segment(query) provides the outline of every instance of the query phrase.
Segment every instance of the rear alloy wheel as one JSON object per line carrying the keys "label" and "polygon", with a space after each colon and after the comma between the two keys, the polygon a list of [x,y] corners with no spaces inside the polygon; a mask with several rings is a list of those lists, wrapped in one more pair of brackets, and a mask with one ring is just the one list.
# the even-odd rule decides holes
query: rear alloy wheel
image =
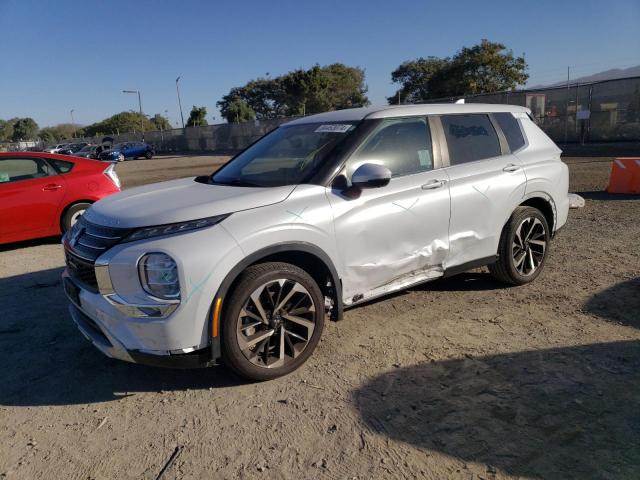
{"label": "rear alloy wheel", "polygon": [[70,230],[71,228],[85,212],[89,208],[91,204],[87,203],[77,203],[68,208],[64,214],[61,222],[62,232],[64,233]]}
{"label": "rear alloy wheel", "polygon": [[266,380],[284,375],[298,368],[312,353],[320,339],[324,324],[324,305],[323,296],[318,286],[308,273],[296,266],[284,263],[274,262],[252,266],[243,273],[237,286],[229,298],[222,325],[224,359],[238,373],[253,380]]}
{"label": "rear alloy wheel", "polygon": [[547,256],[550,237],[548,224],[543,214],[538,210],[532,207],[518,207],[503,230],[498,251],[499,258],[496,263],[489,265],[490,273],[497,279],[503,282],[517,285],[521,285],[531,282],[540,274]]}

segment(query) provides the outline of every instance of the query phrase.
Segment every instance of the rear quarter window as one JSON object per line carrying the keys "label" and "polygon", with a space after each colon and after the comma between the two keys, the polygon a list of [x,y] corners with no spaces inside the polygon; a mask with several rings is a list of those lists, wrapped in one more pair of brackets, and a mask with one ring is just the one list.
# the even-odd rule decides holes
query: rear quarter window
{"label": "rear quarter window", "polygon": [[493,113],[493,115],[505,136],[511,152],[518,150],[524,146],[525,142],[518,120],[514,117],[512,113],[506,112]]}
{"label": "rear quarter window", "polygon": [[66,173],[70,172],[73,168],[75,163],[60,160],[56,160],[52,159],[50,160],[49,160],[54,167],[58,173]]}
{"label": "rear quarter window", "polygon": [[458,115],[445,115],[441,117],[449,154],[450,165],[457,165],[494,157],[501,155],[500,143],[497,134],[487,114],[460,114]]}

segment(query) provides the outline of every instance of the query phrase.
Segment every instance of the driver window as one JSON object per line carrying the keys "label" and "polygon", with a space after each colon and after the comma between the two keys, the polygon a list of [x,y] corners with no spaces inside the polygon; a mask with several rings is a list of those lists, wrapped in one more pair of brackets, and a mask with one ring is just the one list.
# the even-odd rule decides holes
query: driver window
{"label": "driver window", "polygon": [[396,177],[428,171],[433,169],[433,150],[430,132],[426,118],[413,118],[386,119],[375,129],[349,160],[346,173],[348,179],[358,167],[364,163],[371,163],[384,165],[391,171],[392,177]]}

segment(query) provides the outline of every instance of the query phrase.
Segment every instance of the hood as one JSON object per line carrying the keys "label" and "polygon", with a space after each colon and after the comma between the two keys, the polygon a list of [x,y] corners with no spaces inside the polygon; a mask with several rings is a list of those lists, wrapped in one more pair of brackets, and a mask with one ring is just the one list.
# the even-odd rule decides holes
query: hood
{"label": "hood", "polygon": [[167,224],[198,219],[245,210],[278,203],[286,199],[295,187],[294,185],[278,187],[262,188],[213,185],[196,182],[192,177],[133,188],[110,196],[94,204],[84,215],[87,221],[100,225],[118,228],[133,228]]}

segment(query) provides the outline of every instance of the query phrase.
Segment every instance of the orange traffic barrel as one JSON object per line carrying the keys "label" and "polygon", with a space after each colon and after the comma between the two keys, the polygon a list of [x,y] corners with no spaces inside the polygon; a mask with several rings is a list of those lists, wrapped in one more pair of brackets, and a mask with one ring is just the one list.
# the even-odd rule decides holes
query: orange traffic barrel
{"label": "orange traffic barrel", "polygon": [[618,158],[614,159],[608,186],[606,190],[609,193],[640,193],[640,157],[635,157],[631,158]]}

